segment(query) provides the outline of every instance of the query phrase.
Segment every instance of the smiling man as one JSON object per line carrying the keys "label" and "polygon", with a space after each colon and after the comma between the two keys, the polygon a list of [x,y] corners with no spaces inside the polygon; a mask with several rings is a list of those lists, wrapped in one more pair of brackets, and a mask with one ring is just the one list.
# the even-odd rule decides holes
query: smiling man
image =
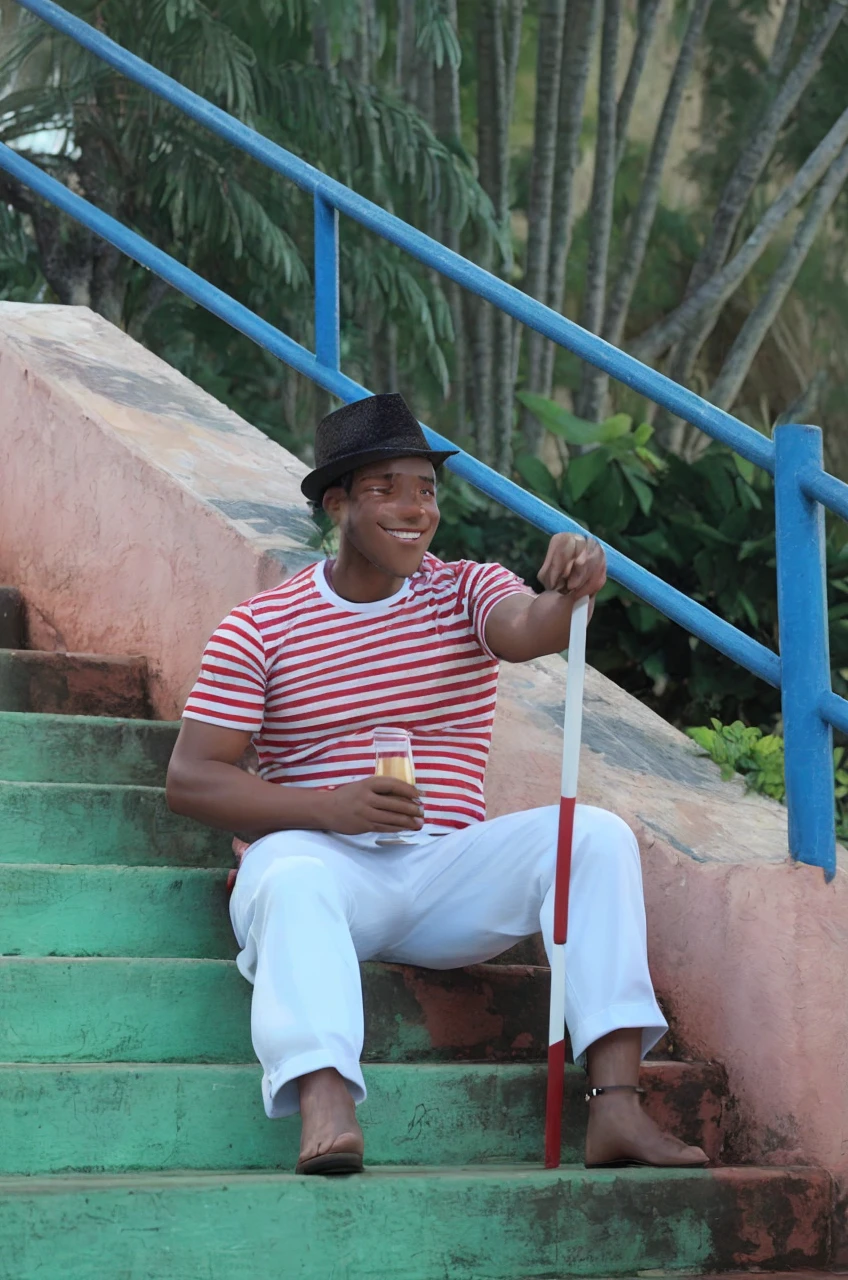
{"label": "smiling man", "polygon": [[[605,556],[596,541],[567,534],[554,536],[538,576],[545,589],[539,596],[498,564],[444,563],[428,552],[439,523],[435,470],[450,454],[433,452],[401,395],[376,395],[340,409],[318,424],[315,469],[303,482],[303,494],[328,512],[339,531],[339,553],[235,608],[211,637],[187,705],[167,778],[170,808],[227,830],[256,833],[237,876],[230,907],[241,973],[254,984],[251,1037],[262,1067],[265,1110],[271,1118],[302,1112],[300,1173],[348,1173],[362,1170],[363,1138],[354,1107],[366,1097],[360,1060],[364,1032],[359,961],[378,959],[445,969],[488,960],[540,929],[550,952],[558,808],[552,806],[486,821],[483,782],[494,717],[499,660],[522,662],[566,647],[573,600],[595,595],[605,581]],[[565,1014],[576,1059],[584,1055],[590,1079],[586,1161],[589,1166],[626,1162],[689,1167],[706,1162],[704,1153],[662,1132],[640,1107],[639,1061],[667,1030],[654,996],[648,968],[639,852],[632,831],[612,813],[578,805],[575,823]],[[417,786],[375,774],[374,728],[401,727],[411,735]],[[251,741],[258,755],[258,777],[237,767]],[[378,844],[386,833],[405,833],[407,843]]]}

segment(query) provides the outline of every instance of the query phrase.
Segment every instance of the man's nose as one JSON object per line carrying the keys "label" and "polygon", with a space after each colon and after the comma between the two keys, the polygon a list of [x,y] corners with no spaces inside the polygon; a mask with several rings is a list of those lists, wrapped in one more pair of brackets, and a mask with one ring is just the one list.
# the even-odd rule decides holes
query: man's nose
{"label": "man's nose", "polygon": [[399,517],[408,520],[417,522],[426,511],[426,505],[420,494],[414,490],[398,495],[395,507]]}

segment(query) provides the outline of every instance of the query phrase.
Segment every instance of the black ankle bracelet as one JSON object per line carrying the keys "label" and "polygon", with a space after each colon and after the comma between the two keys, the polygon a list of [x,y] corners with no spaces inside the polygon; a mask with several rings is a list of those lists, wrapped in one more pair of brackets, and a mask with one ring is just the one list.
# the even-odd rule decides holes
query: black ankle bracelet
{"label": "black ankle bracelet", "polygon": [[646,1091],[641,1087],[629,1085],[607,1085],[609,1086],[592,1087],[585,1093],[585,1101],[588,1103],[594,1099],[606,1093],[614,1091],[631,1091],[639,1095],[644,1095]]}

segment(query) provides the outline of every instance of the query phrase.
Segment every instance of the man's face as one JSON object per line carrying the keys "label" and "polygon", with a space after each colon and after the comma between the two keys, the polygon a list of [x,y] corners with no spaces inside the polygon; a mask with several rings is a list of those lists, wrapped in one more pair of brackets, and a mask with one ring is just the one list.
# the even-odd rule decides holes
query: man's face
{"label": "man's face", "polygon": [[339,486],[327,491],[324,504],[343,537],[368,561],[383,572],[395,577],[408,578],[417,571],[438,527],[440,517],[437,503],[435,474],[431,463],[423,458],[407,457],[373,463],[356,470],[350,495]]}

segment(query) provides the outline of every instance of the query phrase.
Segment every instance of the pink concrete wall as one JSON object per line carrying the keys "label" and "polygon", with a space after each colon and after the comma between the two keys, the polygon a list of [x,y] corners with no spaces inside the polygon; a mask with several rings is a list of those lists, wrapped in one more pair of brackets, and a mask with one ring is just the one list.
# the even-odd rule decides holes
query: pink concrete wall
{"label": "pink concrete wall", "polygon": [[[617,811],[636,831],[642,854],[651,965],[656,987],[670,1020],[676,1049],[692,1059],[717,1060],[725,1065],[736,1104],[727,1159],[768,1164],[811,1163],[824,1165],[848,1181],[848,1029],[844,1012],[848,987],[848,858],[841,850],[837,876],[828,886],[819,870],[792,862],[787,855],[786,810],[743,790],[739,783],[723,783],[712,765],[698,757],[681,734],[592,670],[587,673],[586,713],[579,793],[582,801]],[[506,668],[502,676],[503,714],[499,714],[487,784],[493,813],[555,801],[559,782],[557,717],[553,712],[561,679],[558,660],[548,659],[520,668]]]}
{"label": "pink concrete wall", "polygon": [[178,717],[206,638],[233,604],[277,582],[311,557],[284,531],[247,537],[250,525],[222,514],[256,500],[256,479],[262,484],[260,523],[273,524],[273,512],[303,505],[296,485],[303,466],[106,322],[84,308],[34,307],[0,303],[0,471],[4,494],[0,510],[0,578],[16,584],[27,598],[32,647],[148,656],[153,704],[160,717]]}
{"label": "pink concrete wall", "polygon": [[[310,528],[298,489],[300,463],[86,309],[0,304],[0,578],[22,588],[31,607],[35,643],[50,647],[148,656],[156,712],[167,718],[178,714],[206,638],[228,608],[316,557],[306,546]],[[819,872],[788,861],[785,810],[722,780],[687,739],[594,672],[588,675],[580,799],[618,811],[636,830],[642,851],[652,964],[658,991],[670,1015],[676,1043],[693,1056],[724,1062],[739,1109],[733,1155],[768,1163],[817,1162],[848,1178],[848,1046],[844,1010],[848,981],[848,872],[843,855],[835,882],[826,886]],[[487,788],[492,814],[555,801],[558,790],[563,663],[554,658],[505,670]]]}

